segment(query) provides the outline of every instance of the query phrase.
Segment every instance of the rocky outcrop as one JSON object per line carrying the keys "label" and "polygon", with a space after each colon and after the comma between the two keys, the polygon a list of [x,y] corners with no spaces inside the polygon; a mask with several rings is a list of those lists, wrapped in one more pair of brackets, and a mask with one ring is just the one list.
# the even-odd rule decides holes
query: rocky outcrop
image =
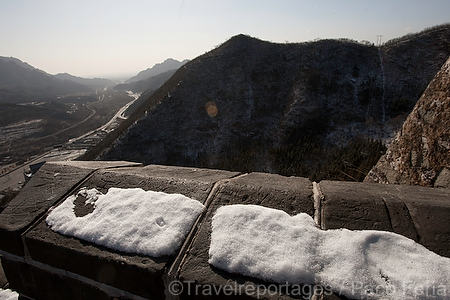
{"label": "rocky outcrop", "polygon": [[450,187],[450,58],[449,58],[427,88],[406,120],[403,126],[389,147],[386,153],[369,173],[365,179],[366,182],[374,182],[428,186],[443,187]]}

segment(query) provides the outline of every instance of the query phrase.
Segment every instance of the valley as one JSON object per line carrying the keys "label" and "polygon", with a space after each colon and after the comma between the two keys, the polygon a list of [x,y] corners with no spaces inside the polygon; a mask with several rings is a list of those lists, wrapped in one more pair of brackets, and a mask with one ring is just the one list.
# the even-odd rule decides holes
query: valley
{"label": "valley", "polygon": [[15,58],[0,57],[0,128],[0,210],[18,193],[39,165],[48,161],[60,161],[77,159],[102,140],[133,113],[143,101],[141,95],[149,95],[176,71],[171,69],[186,63],[171,59],[140,72],[137,76],[129,79],[127,84],[116,84],[111,80],[99,78],[89,79],[73,76],[67,73],[52,75],[37,69]]}
{"label": "valley", "polygon": [[[46,102],[18,104],[0,104],[2,108],[0,114],[2,122],[0,129],[0,142],[1,164],[3,165],[15,162],[21,162],[34,155],[38,155],[54,145],[61,145],[88,132],[93,131],[102,126],[112,119],[117,122],[117,118],[113,118],[116,112],[131,101],[136,99],[124,91],[118,91],[107,89],[95,93],[77,97],[78,103],[66,103]],[[13,123],[8,122],[9,117],[16,119]]]}
{"label": "valley", "polygon": [[[44,116],[40,119],[25,120],[7,125],[0,128],[0,146],[2,157],[0,176],[0,208],[7,203],[10,198],[15,196],[26,182],[25,173],[29,172],[30,166],[49,161],[57,161],[74,160],[83,155],[86,151],[104,138],[107,133],[113,130],[127,117],[125,111],[139,98],[140,94],[131,92],[105,89],[96,93],[97,101],[79,106],[72,103],[62,107],[72,107],[70,115],[79,114],[70,122],[66,122],[66,127],[62,128],[56,125],[52,127],[53,131],[46,127],[47,122],[52,121]],[[32,109],[46,104],[28,104]],[[80,137],[75,135],[81,133]]]}
{"label": "valley", "polygon": [[64,73],[52,75],[28,65],[15,57],[0,57],[0,166],[20,164],[31,157],[42,154],[55,146],[88,149],[116,127],[136,109],[142,101],[139,96],[144,92],[148,96],[175,72],[172,68],[177,68],[186,62],[169,59],[143,71],[128,80],[126,84],[118,84],[114,81],[102,78],[87,79]]}

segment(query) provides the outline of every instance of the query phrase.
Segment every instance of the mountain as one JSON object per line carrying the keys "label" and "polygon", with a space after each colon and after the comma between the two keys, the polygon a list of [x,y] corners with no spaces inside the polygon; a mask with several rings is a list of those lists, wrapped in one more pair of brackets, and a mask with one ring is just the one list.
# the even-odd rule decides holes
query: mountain
{"label": "mountain", "polygon": [[189,61],[189,60],[178,61],[171,58],[164,60],[164,62],[155,64],[152,68],[149,68],[140,72],[136,75],[125,81],[125,83],[130,83],[148,79],[151,77],[155,76],[168,71],[180,68],[183,65]]}
{"label": "mountain", "polygon": [[392,138],[430,81],[450,55],[450,25],[442,25],[391,41],[380,47],[360,43],[346,39],[328,40],[295,44],[274,44],[243,35],[235,36],[215,49],[191,61],[178,70],[169,80],[149,97],[135,113],[101,143],[86,155],[83,159],[127,160],[158,164],[192,166],[245,171],[259,171],[308,177],[314,179],[362,180],[384,151],[383,142]]}
{"label": "mountain", "polygon": [[5,62],[12,62],[26,69],[33,70],[35,69],[42,72],[42,73],[47,74],[47,73],[41,70],[35,68],[27,63],[20,60],[16,58],[12,57],[0,57],[0,60],[2,60]]}
{"label": "mountain", "polygon": [[147,100],[147,99],[151,94],[168,80],[177,70],[171,70],[149,78],[148,79],[130,83],[126,84],[117,84],[114,88],[114,90],[125,91],[132,91],[136,93],[141,93],[141,96],[132,104],[129,107],[125,112],[125,115],[128,116]]}
{"label": "mountain", "polygon": [[83,92],[91,92],[94,90],[84,85],[67,80],[61,80],[41,70],[35,68],[15,58],[7,57],[0,57],[0,103],[15,103],[37,101],[42,101],[43,99],[54,98],[59,95],[64,95]]}
{"label": "mountain", "polygon": [[104,88],[105,87],[114,86],[115,84],[116,83],[111,80],[103,78],[95,78],[91,79],[74,76],[70,74],[66,73],[60,73],[53,76],[61,80],[67,80],[80,84],[87,86],[95,90]]}
{"label": "mountain", "polygon": [[372,182],[429,186],[450,188],[450,57],[431,82],[417,103],[388,149],[386,154],[382,156],[377,164],[369,173],[365,179],[366,182]]}
{"label": "mountain", "polygon": [[170,70],[157,75],[151,77],[147,79],[133,82],[125,84],[118,84],[113,88],[116,90],[130,90],[136,93],[143,92],[151,90],[154,90],[158,88],[176,72],[176,69],[172,70]]}

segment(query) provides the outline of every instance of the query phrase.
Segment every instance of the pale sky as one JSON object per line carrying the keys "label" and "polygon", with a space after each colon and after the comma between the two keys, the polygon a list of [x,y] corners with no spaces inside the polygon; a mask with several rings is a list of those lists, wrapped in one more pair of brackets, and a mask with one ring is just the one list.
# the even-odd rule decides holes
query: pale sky
{"label": "pale sky", "polygon": [[365,1],[349,0],[226,0],[128,0],[124,1],[106,0],[61,0],[0,0],[0,56],[13,56],[51,74],[66,72],[78,76],[86,77],[124,75],[133,75],[170,57],[178,60],[192,59],[210,50],[233,36],[241,33],[272,42],[302,42],[322,38],[347,38],[376,42],[376,35],[383,35],[383,41],[420,31],[425,28],[450,22],[450,0],[428,0],[424,1],[390,0]]}

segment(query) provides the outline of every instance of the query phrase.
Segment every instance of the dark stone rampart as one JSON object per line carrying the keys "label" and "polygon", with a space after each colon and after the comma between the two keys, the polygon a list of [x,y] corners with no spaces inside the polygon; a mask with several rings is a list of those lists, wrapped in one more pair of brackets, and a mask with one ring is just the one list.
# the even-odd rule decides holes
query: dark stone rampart
{"label": "dark stone rampart", "polygon": [[[246,290],[270,289],[270,283],[240,275],[227,273],[211,266],[208,261],[212,217],[216,209],[223,205],[240,204],[254,204],[282,210],[292,215],[302,212],[311,215],[322,229],[348,228],[357,230],[372,229],[396,232],[414,240],[440,255],[450,257],[450,226],[447,221],[450,216],[450,190],[412,186],[386,185],[381,184],[325,181],[316,183],[304,178],[258,173],[247,174],[218,170],[150,165],[145,167],[139,164],[124,162],[58,162],[45,164],[23,190],[0,215],[0,249],[3,267],[11,288],[32,299],[232,299],[256,299],[257,294],[241,293]],[[182,194],[201,201],[207,208],[194,225],[179,252],[173,256],[155,258],[142,255],[122,253],[71,237],[52,232],[44,221],[50,208],[57,205],[82,187],[95,188],[105,193],[110,187],[132,188],[137,187],[148,190]],[[227,285],[239,287],[239,294],[223,291],[210,295],[204,288],[219,287]],[[271,296],[258,294],[258,299],[292,299],[287,292]],[[322,295],[323,299],[339,299],[338,295]],[[174,290],[173,282],[183,284]]]}

